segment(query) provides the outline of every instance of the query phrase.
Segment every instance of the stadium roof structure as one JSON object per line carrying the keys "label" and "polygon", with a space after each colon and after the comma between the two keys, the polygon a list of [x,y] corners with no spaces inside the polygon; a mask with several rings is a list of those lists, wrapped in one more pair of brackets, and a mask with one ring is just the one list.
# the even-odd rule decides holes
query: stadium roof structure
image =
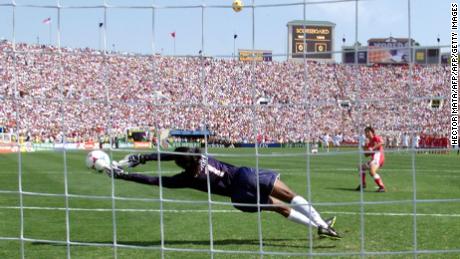
{"label": "stadium roof structure", "polygon": [[368,45],[373,42],[379,42],[394,43],[399,42],[406,43],[410,42],[415,46],[420,46],[420,45],[415,39],[411,38],[410,39],[406,37],[395,37],[389,36],[391,37],[383,38],[372,38],[368,39]]}
{"label": "stadium roof structure", "polygon": [[319,25],[334,26],[337,24],[327,21],[322,21],[304,20],[293,20],[289,22],[288,21],[287,25]]}
{"label": "stadium roof structure", "polygon": [[[371,38],[367,40],[370,41],[389,41],[387,42],[396,41],[408,41],[409,39],[410,38],[404,37],[395,37],[389,36],[391,37],[381,38]],[[414,43],[415,41],[412,37],[411,39]]]}

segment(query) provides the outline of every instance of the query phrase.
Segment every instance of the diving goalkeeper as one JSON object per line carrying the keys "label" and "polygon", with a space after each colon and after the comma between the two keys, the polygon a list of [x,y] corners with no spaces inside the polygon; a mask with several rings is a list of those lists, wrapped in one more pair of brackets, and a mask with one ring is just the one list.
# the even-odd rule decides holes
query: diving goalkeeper
{"label": "diving goalkeeper", "polygon": [[[166,188],[190,188],[205,192],[208,192],[208,176],[209,178],[210,193],[230,197],[234,207],[244,212],[257,212],[257,171],[253,168],[235,166],[218,160],[210,156],[204,156],[199,148],[180,147],[175,149],[175,153],[184,153],[182,154],[131,154],[121,161],[131,167],[160,159],[162,161],[173,161],[184,171],[170,177],[162,176],[161,181],[162,186]],[[335,217],[324,221],[320,215],[307,200],[291,191],[281,180],[278,173],[270,170],[259,170],[260,210],[274,211],[282,215],[291,221],[307,226],[312,226],[318,229],[319,238],[341,239],[341,237],[333,228],[335,221]],[[150,185],[159,185],[160,177],[135,173],[127,173],[119,166],[105,169],[110,177]],[[292,205],[288,207],[285,202]]]}

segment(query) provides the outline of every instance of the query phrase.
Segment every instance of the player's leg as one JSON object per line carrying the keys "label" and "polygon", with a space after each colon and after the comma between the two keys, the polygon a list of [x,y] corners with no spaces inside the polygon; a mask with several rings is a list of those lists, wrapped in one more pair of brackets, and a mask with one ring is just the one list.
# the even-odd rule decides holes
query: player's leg
{"label": "player's leg", "polygon": [[286,218],[291,221],[308,227],[310,226],[318,228],[318,235],[322,238],[326,237],[333,239],[340,239],[341,237],[333,228],[337,217],[333,217],[326,220],[327,228],[320,227],[314,222],[306,216],[300,212],[294,209],[289,207],[284,203],[280,200],[271,196],[269,197],[270,203],[275,206],[265,207],[260,208],[266,211],[273,211],[278,213],[282,215]]}
{"label": "player's leg", "polygon": [[[286,217],[291,217],[292,221],[301,222],[318,227],[318,234],[322,237],[327,237],[335,239],[341,238],[333,228],[328,225],[320,216],[312,206],[304,199],[296,194],[279,179],[279,175],[272,171],[259,171],[259,180],[260,200],[261,204],[272,204],[274,201],[277,206],[260,207],[262,209],[275,211]],[[234,205],[237,209],[247,212],[256,212],[258,208],[254,206],[241,206],[237,203],[249,203],[253,204],[257,203],[256,197],[255,188],[247,188],[247,186],[256,186],[256,173],[254,169],[241,167],[234,179],[235,185],[231,198]],[[292,208],[290,208],[281,202],[291,203]],[[309,220],[309,222],[299,215],[299,213]]]}
{"label": "player's leg", "polygon": [[364,190],[366,187],[366,171],[370,169],[370,167],[369,162],[367,162],[363,164],[358,168],[360,180],[361,180],[360,185],[355,189],[358,191],[362,190],[361,189],[361,186]]}
{"label": "player's leg", "polygon": [[379,188],[377,191],[378,192],[385,192],[385,187],[383,182],[380,176],[377,172],[378,168],[379,170],[379,165],[375,163],[371,163],[370,165],[370,169],[369,170],[370,174]]}
{"label": "player's leg", "polygon": [[279,179],[277,179],[274,184],[273,187],[273,189],[270,195],[271,196],[287,203],[290,203],[294,197],[297,195],[285,184]]}
{"label": "player's leg", "polygon": [[301,196],[296,194],[284,183],[278,178],[274,184],[272,192],[270,196],[292,205],[294,209],[298,211],[313,221],[316,225],[324,228],[328,227],[327,223],[322,219],[320,215],[310,203],[305,199]]}
{"label": "player's leg", "polygon": [[270,196],[269,198],[269,202],[274,206],[266,207],[261,207],[261,210],[267,211],[271,211],[276,212],[287,218],[288,218],[291,213],[291,208],[287,206],[286,205],[286,204],[279,200],[275,198]]}
{"label": "player's leg", "polygon": [[288,219],[288,220],[307,226],[311,226],[316,227],[318,226],[307,217],[301,213],[293,209],[292,209],[280,200],[270,196],[269,199],[271,203],[274,206],[266,207],[262,207],[262,210],[269,211],[273,211],[278,213],[282,215]]}

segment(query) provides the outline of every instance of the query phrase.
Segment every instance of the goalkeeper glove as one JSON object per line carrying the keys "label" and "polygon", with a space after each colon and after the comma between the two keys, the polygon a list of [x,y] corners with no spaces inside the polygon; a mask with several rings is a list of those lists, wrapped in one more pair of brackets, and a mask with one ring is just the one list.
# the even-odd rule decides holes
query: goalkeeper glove
{"label": "goalkeeper glove", "polygon": [[125,158],[124,159],[119,161],[118,164],[121,167],[135,167],[139,165],[140,164],[145,164],[146,162],[145,156],[142,154],[132,154],[125,156]]}
{"label": "goalkeeper glove", "polygon": [[111,165],[113,166],[107,167],[104,170],[109,177],[118,178],[123,178],[129,174],[122,169],[122,168],[115,164]]}

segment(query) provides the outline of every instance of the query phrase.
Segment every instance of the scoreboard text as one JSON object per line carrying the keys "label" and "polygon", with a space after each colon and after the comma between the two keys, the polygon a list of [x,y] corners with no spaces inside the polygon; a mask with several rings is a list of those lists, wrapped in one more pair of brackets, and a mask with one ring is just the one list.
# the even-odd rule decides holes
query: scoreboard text
{"label": "scoreboard text", "polygon": [[332,51],[332,26],[306,25],[293,25],[292,28],[292,58],[303,58],[304,51],[308,53],[305,58],[314,59],[332,59],[332,53],[323,53]]}

